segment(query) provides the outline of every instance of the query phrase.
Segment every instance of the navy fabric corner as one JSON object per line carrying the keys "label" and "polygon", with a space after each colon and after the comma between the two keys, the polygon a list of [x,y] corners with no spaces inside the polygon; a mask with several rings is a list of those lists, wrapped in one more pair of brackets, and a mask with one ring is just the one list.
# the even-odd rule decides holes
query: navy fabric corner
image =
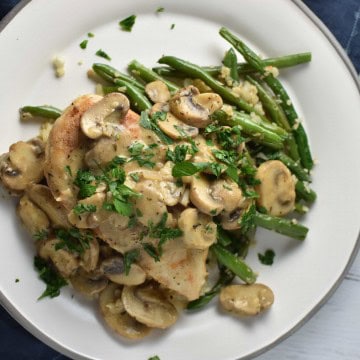
{"label": "navy fabric corner", "polygon": [[[347,53],[352,61],[358,73],[360,72],[360,0],[303,0],[306,5],[320,18],[335,36]],[[35,338],[20,325],[0,306],[0,360],[67,360],[68,358],[56,352]],[[17,0],[0,0],[0,20],[20,1]]]}

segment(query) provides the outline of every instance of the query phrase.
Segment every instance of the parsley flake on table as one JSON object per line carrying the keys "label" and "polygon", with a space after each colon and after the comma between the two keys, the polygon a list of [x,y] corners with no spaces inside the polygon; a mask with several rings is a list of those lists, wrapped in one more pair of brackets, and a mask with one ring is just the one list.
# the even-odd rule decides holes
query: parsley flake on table
{"label": "parsley flake on table", "polygon": [[126,18],[120,21],[119,24],[119,25],[123,31],[131,32],[132,29],[135,23],[136,19],[136,15],[131,15]]}
{"label": "parsley flake on table", "polygon": [[267,249],[264,254],[258,253],[258,258],[260,262],[264,265],[272,265],[274,261],[275,253],[272,249]]}
{"label": "parsley flake on table", "polygon": [[86,49],[87,48],[88,40],[86,39],[82,41],[79,45],[81,49]]}
{"label": "parsley flake on table", "polygon": [[160,13],[165,11],[165,8],[163,7],[159,7],[156,9],[156,13]]}

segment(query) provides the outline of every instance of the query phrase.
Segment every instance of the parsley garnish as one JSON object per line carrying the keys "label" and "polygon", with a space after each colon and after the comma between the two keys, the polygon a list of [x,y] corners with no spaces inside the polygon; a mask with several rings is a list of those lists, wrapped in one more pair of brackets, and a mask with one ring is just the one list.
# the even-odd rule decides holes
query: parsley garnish
{"label": "parsley garnish", "polygon": [[72,171],[69,165],[66,165],[64,169],[65,172],[71,177],[72,177]]}
{"label": "parsley garnish", "polygon": [[140,120],[140,126],[146,129],[151,130],[156,134],[163,143],[168,144],[168,145],[173,143],[173,140],[161,131],[157,124],[157,121],[162,121],[166,119],[166,112],[158,112],[154,113],[150,118],[146,111],[142,111],[141,113]]}
{"label": "parsley garnish", "polygon": [[128,275],[130,271],[131,267],[132,264],[137,261],[140,255],[140,253],[138,249],[134,249],[124,253],[124,264],[125,274]]}
{"label": "parsley garnish", "polygon": [[17,277],[15,280],[15,283],[18,283],[20,281]]}
{"label": "parsley garnish", "polygon": [[139,174],[135,172],[136,173],[130,173],[129,175],[132,179],[133,180],[136,182],[138,182],[140,178],[139,179]]}
{"label": "parsley garnish", "polygon": [[156,11],[156,13],[160,13],[165,11],[165,8],[163,7],[158,7]]}
{"label": "parsley garnish", "polygon": [[77,228],[71,228],[69,229],[56,229],[55,232],[56,238],[60,240],[55,246],[55,250],[64,249],[68,250],[70,252],[80,254],[84,253],[90,247],[89,242],[93,240],[93,234],[89,231],[82,231]]}
{"label": "parsley garnish", "polygon": [[119,24],[119,25],[123,31],[131,32],[132,29],[135,23],[136,17],[136,15],[131,15],[126,18],[120,21]]}
{"label": "parsley garnish", "polygon": [[79,45],[81,49],[86,49],[88,42],[88,40],[86,39],[82,41]]}
{"label": "parsley garnish", "polygon": [[42,281],[44,281],[46,285],[46,289],[38,299],[39,300],[44,298],[48,296],[51,298],[57,297],[60,293],[61,288],[67,285],[67,281],[56,272],[54,268],[43,259],[37,256],[34,259],[34,266],[38,272],[40,277]]}
{"label": "parsley garnish", "polygon": [[92,196],[96,191],[96,187],[95,183],[96,179],[94,175],[90,172],[85,170],[78,170],[74,183],[79,189],[79,193],[78,195],[80,199],[81,199]]}
{"label": "parsley garnish", "polygon": [[111,61],[111,57],[104,51],[101,49],[99,49],[95,54],[98,56],[108,60]]}
{"label": "parsley garnish", "polygon": [[137,161],[138,164],[143,167],[152,168],[155,166],[155,162],[151,161],[154,155],[154,153],[148,151],[154,147],[145,147],[145,145],[139,142],[133,142],[128,148],[129,154],[130,152],[131,157],[129,161]]}
{"label": "parsley garnish", "polygon": [[224,166],[218,163],[212,162],[213,163],[207,162],[203,162],[195,163],[188,161],[181,161],[183,162],[176,163],[173,168],[172,171],[172,175],[175,177],[190,176],[202,171],[207,170],[209,171],[216,176],[219,177],[224,169]]}
{"label": "parsley garnish", "polygon": [[171,161],[176,164],[177,163],[182,162],[185,160],[186,156],[190,149],[191,148],[187,145],[183,145],[185,144],[181,145],[177,145],[173,151],[169,149],[167,149],[166,156],[166,160]]}
{"label": "parsley garnish", "polygon": [[160,260],[160,255],[157,250],[152,244],[148,243],[143,243],[142,245],[144,250],[153,258],[155,262],[161,261]]}
{"label": "parsley garnish", "polygon": [[175,27],[175,24],[174,23],[170,25],[172,26],[170,28],[172,31]]}
{"label": "parsley garnish", "polygon": [[240,223],[240,230],[242,234],[246,234],[250,232],[251,230],[255,228],[255,221],[256,209],[255,205],[251,205],[249,208],[243,215],[240,219],[239,221]]}
{"label": "parsley garnish", "polygon": [[87,34],[89,38],[93,38],[95,35],[92,33],[90,32]]}
{"label": "parsley garnish", "polygon": [[155,355],[155,356],[150,357],[148,360],[160,360],[159,356]]}
{"label": "parsley garnish", "polygon": [[180,229],[176,228],[167,228],[166,225],[168,215],[165,211],[165,214],[164,212],[160,221],[157,225],[153,225],[152,223],[149,223],[149,229],[147,235],[148,237],[153,238],[159,239],[158,245],[157,248],[158,253],[161,257],[162,253],[162,247],[167,240],[179,237],[183,235],[183,233]]}
{"label": "parsley garnish", "polygon": [[43,229],[33,234],[33,238],[37,241],[39,241],[44,240],[48,238],[49,232],[47,229]]}
{"label": "parsley garnish", "polygon": [[272,265],[274,260],[275,254],[275,252],[271,249],[267,249],[264,254],[262,254],[258,253],[258,258],[260,262],[264,265]]}
{"label": "parsley garnish", "polygon": [[88,212],[96,212],[96,206],[92,204],[77,204],[73,209],[74,213],[77,215],[79,215]]}

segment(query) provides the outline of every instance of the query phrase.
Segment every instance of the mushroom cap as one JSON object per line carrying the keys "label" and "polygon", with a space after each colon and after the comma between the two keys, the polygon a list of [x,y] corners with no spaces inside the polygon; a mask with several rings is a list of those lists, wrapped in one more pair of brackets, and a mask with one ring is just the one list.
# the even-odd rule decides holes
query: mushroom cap
{"label": "mushroom cap", "polygon": [[119,256],[113,256],[102,261],[100,268],[101,270],[108,279],[115,283],[130,286],[134,286],[139,285],[145,282],[146,278],[146,273],[136,264],[131,264],[130,270],[128,274],[125,273],[125,269],[124,262],[123,258]]}
{"label": "mushroom cap", "polygon": [[198,127],[191,126],[187,124],[180,120],[172,114],[169,111],[166,115],[166,119],[162,121],[158,121],[158,125],[161,130],[167,135],[171,138],[177,140],[183,139],[184,137],[188,137],[192,138],[196,137],[199,133]]}
{"label": "mushroom cap", "polygon": [[70,277],[69,280],[72,286],[75,290],[88,297],[93,297],[103,291],[108,284],[108,280],[95,272],[86,272],[80,268],[77,272]]}
{"label": "mushroom cap", "polygon": [[48,232],[50,226],[50,222],[48,217],[45,212],[32,202],[26,194],[21,197],[21,198],[17,207],[17,213],[19,217],[24,225],[26,229],[32,236],[42,231]]}
{"label": "mushroom cap", "polygon": [[178,220],[178,224],[179,228],[183,231],[183,240],[186,247],[194,249],[206,249],[210,247],[216,240],[216,224],[213,222],[211,217],[201,213],[199,213],[197,209],[192,208],[188,208],[183,211],[180,216]]}
{"label": "mushroom cap", "polygon": [[256,186],[256,190],[259,195],[257,202],[258,205],[264,207],[271,216],[284,216],[291,212],[294,209],[296,196],[295,189],[295,181],[289,169],[279,160],[270,160],[264,162],[258,167],[256,177],[261,183]]}
{"label": "mushroom cap", "polygon": [[[95,104],[87,109],[81,116],[80,124],[82,132],[88,137],[92,139],[96,139],[104,135],[111,137],[122,131],[123,125],[119,124],[119,119],[123,119],[127,113],[130,107],[129,99],[122,93],[113,92],[113,93],[108,94]],[[107,121],[107,117],[116,112],[117,116],[115,122]]]}
{"label": "mushroom cap", "polygon": [[44,175],[44,143],[39,139],[34,139],[27,142],[20,141],[11,145],[9,149],[9,153],[3,155],[0,159],[0,177],[2,182],[6,188],[15,193],[18,193],[24,190],[29,184],[40,182]]}
{"label": "mushroom cap", "polygon": [[159,288],[152,283],[148,283],[136,287],[134,286],[124,286],[122,294],[122,300],[124,307],[128,314],[135,318],[138,321],[150,327],[164,329],[169,327],[175,323],[178,317],[177,309],[168,301]]}
{"label": "mushroom cap", "polygon": [[215,216],[219,214],[224,208],[224,204],[222,200],[213,197],[211,193],[211,184],[204,175],[200,175],[192,178],[190,190],[190,199],[193,204],[203,213],[208,215]]}
{"label": "mushroom cap", "polygon": [[190,85],[188,87],[181,89],[170,99],[169,103],[170,111],[178,118],[188,124],[200,128],[204,128],[212,122],[210,115],[216,110],[220,109],[223,103],[221,98],[218,94],[212,93],[206,93],[200,94],[199,90],[194,86]]}
{"label": "mushroom cap", "polygon": [[155,103],[163,102],[167,102],[170,98],[170,92],[168,88],[164,82],[159,80],[158,80],[147,83],[145,87],[145,92],[151,100]]}
{"label": "mushroom cap", "polygon": [[38,184],[31,184],[26,188],[26,193],[30,200],[42,210],[44,211],[50,220],[53,227],[67,228],[71,227],[67,217],[67,212],[62,205],[55,200],[50,190],[47,186]]}
{"label": "mushroom cap", "polygon": [[40,243],[38,251],[40,257],[46,260],[50,259],[56,268],[60,273],[63,277],[68,278],[75,273],[79,266],[79,262],[76,256],[68,251],[64,249],[56,249],[56,245],[60,242],[58,239],[53,238],[48,240],[47,240]]}
{"label": "mushroom cap", "polygon": [[110,328],[120,335],[130,339],[142,339],[150,333],[151,329],[145,325],[139,322],[134,318],[132,317],[126,312],[121,299],[122,287],[111,282],[101,293],[99,297],[99,303],[100,311],[105,321]]}
{"label": "mushroom cap", "polygon": [[258,283],[248,285],[232,285],[224,287],[221,289],[219,298],[221,306],[228,311],[240,315],[247,315],[251,316],[259,314],[262,311],[270,307],[274,301],[274,295],[272,291],[268,286]]}

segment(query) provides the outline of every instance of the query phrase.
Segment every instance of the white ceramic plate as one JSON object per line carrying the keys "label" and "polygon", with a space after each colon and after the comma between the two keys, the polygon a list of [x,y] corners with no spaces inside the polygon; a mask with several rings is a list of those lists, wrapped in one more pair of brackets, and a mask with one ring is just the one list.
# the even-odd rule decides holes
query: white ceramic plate
{"label": "white ceramic plate", "polygon": [[[355,199],[359,199],[360,167],[357,159],[360,152],[360,107],[359,90],[345,58],[296,3],[286,0],[192,1],[109,0],[105,1],[71,0],[54,1],[32,0],[0,33],[0,56],[1,79],[0,86],[1,152],[7,151],[8,145],[20,139],[27,139],[37,133],[37,126],[19,124],[17,110],[24,104],[50,104],[63,108],[76,96],[93,91],[94,85],[86,78],[86,71],[92,64],[103,60],[93,55],[100,47],[113,57],[112,65],[122,70],[134,58],[151,67],[162,54],[176,55],[200,64],[218,64],[229,45],[216,34],[221,25],[227,26],[266,57],[305,51],[313,52],[313,60],[310,64],[282,72],[281,77],[288,89],[310,135],[313,153],[319,162],[314,171],[313,188],[318,192],[318,200],[303,221],[310,229],[307,240],[302,243],[263,232],[259,232],[257,245],[247,261],[260,272],[259,281],[268,284],[274,291],[276,298],[274,306],[265,314],[254,319],[240,320],[220,313],[215,304],[196,314],[183,315],[174,327],[164,332],[158,332],[138,343],[130,343],[115,336],[103,324],[94,306],[73,296],[68,288],[55,300],[35,301],[45,286],[37,278],[32,266],[33,248],[31,241],[18,224],[12,201],[6,198],[0,202],[0,214],[2,221],[2,239],[0,243],[0,300],[16,319],[36,336],[59,351],[78,359],[145,359],[156,354],[163,360],[191,359],[224,360],[237,359],[256,354],[283,338],[312,314],[335,288],[356,251],[360,216]],[[54,77],[50,62],[55,54],[66,58],[66,74],[61,80]],[[270,247],[276,251],[276,261],[272,267],[263,266],[257,260],[256,253]],[[131,14],[138,16],[132,33],[119,31],[118,21]],[[84,51],[80,49],[79,44],[90,30],[95,34]],[[160,5],[166,10],[159,14],[155,12]]]}

